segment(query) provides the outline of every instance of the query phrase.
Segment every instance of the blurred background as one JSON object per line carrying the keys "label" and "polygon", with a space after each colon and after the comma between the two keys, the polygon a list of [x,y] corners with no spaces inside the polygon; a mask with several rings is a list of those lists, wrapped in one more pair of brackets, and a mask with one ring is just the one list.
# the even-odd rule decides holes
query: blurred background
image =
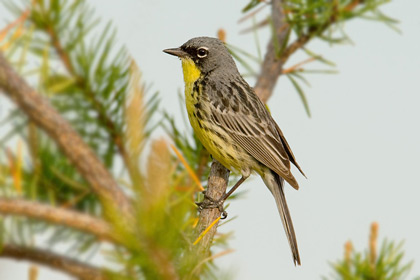
{"label": "blurred background", "polygon": [[[335,63],[333,67],[317,62],[309,63],[304,69],[335,70],[335,74],[316,73],[304,75],[310,85],[301,84],[311,112],[309,117],[293,84],[285,77],[280,78],[268,105],[274,118],[282,129],[308,179],[293,171],[300,185],[299,192],[286,186],[286,195],[296,231],[302,262],[301,268],[293,266],[286,237],[273,198],[257,175],[240,187],[244,194],[231,202],[228,210],[231,221],[218,228],[223,233],[233,232],[227,246],[235,251],[217,259],[215,263],[235,279],[317,279],[332,274],[330,264],[343,256],[345,242],[351,240],[355,249],[361,251],[368,246],[369,229],[372,222],[379,223],[379,245],[384,239],[404,241],[405,261],[415,260],[408,278],[420,275],[420,227],[417,216],[420,211],[419,197],[420,139],[419,120],[420,88],[418,74],[420,62],[419,16],[420,2],[415,0],[389,2],[381,7],[381,11],[398,21],[398,32],[380,22],[358,19],[344,22],[344,30],[351,40],[344,44],[332,44],[316,39],[307,44],[310,50]],[[179,105],[179,92],[183,92],[183,81],[180,61],[163,53],[162,49],[177,47],[192,37],[203,36],[216,37],[219,28],[226,32],[226,42],[257,57],[260,51],[264,55],[270,36],[269,28],[260,29],[256,40],[254,32],[242,32],[269,14],[268,6],[252,20],[237,23],[243,16],[241,10],[250,1],[144,1],[126,0],[120,1],[92,0],[87,2],[102,20],[102,27],[110,20],[117,31],[115,41],[118,46],[125,46],[142,73],[142,78],[150,92],[159,91],[160,109],[170,112],[181,131],[189,129],[184,120],[187,112]],[[0,258],[0,279],[27,279],[29,264]],[[71,279],[67,275],[41,268],[38,279]],[[0,29],[15,18],[6,8],[0,7]],[[4,118],[12,106],[4,96],[0,96],[0,118]],[[307,55],[301,51],[292,56],[285,69],[306,59]],[[162,128],[153,131],[153,137],[168,137]],[[249,75],[245,77],[251,86],[255,84],[255,78]],[[249,69],[238,63],[241,73],[247,74]],[[94,257],[95,262],[103,263],[102,257]],[[0,134],[7,130],[2,125]]]}

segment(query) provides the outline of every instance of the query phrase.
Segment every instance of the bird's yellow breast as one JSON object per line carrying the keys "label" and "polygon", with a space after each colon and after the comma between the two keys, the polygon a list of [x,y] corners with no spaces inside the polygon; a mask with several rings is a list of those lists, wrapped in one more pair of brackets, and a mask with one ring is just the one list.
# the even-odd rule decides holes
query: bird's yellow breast
{"label": "bird's yellow breast", "polygon": [[[210,113],[211,111],[207,102],[200,97],[200,84],[194,92],[194,83],[202,76],[200,71],[192,60],[188,58],[183,58],[182,63],[185,86],[185,96],[186,106],[190,123],[197,137],[210,154],[228,169],[241,171],[241,164],[248,163],[251,161],[251,157],[238,146],[231,143],[235,143],[231,138],[222,128],[210,123],[209,121],[204,118],[198,119],[198,114],[205,115],[203,111]],[[200,110],[193,106],[199,102],[201,103]]]}
{"label": "bird's yellow breast", "polygon": [[194,63],[192,59],[188,58],[183,58],[182,61],[183,74],[185,85],[185,99],[188,116],[192,127],[194,131],[204,146],[208,146],[203,142],[207,142],[206,136],[200,128],[197,118],[195,116],[195,112],[196,108],[194,106],[198,101],[199,95],[198,97],[198,92],[194,92],[194,83],[200,78],[201,72]]}
{"label": "bird's yellow breast", "polygon": [[185,86],[185,98],[188,115],[189,115],[191,124],[192,124],[194,130],[196,131],[196,126],[192,123],[190,115],[192,115],[194,110],[194,105],[197,101],[198,96],[196,96],[193,92],[194,84],[199,78],[201,74],[201,72],[197,67],[192,59],[188,58],[183,58],[182,61],[183,74]]}
{"label": "bird's yellow breast", "polygon": [[194,131],[200,138],[202,132],[199,127],[196,117],[193,117],[195,109],[194,104],[198,102],[198,93],[194,93],[194,83],[200,78],[201,72],[194,63],[192,59],[188,58],[183,58],[182,61],[183,74],[185,85],[185,99],[187,111],[189,119]]}

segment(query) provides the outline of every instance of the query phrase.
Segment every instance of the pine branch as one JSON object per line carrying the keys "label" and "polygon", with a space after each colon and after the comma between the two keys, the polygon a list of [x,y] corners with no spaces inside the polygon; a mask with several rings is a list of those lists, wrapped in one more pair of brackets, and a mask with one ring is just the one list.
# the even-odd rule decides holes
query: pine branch
{"label": "pine branch", "polygon": [[[275,38],[269,42],[263,63],[261,72],[257,79],[257,82],[254,88],[257,94],[264,103],[266,103],[271,95],[278,79],[282,72],[283,66],[294,52],[302,48],[314,37],[321,34],[325,31],[332,25],[338,21],[337,8],[335,7],[333,12],[329,19],[324,24],[317,28],[310,28],[308,32],[300,36],[292,43],[282,50],[275,50],[275,45],[282,46],[285,39],[287,39],[287,35],[289,31],[289,26],[286,20],[282,0],[274,0],[272,3],[272,21],[275,32]],[[348,12],[353,11],[361,2],[356,0],[351,2],[343,9]]]}
{"label": "pine branch", "polygon": [[32,248],[18,246],[16,245],[4,245],[0,250],[0,258],[10,258],[18,260],[28,261],[44,265],[53,269],[61,271],[79,279],[88,280],[104,280],[109,279],[99,268],[80,262],[74,259],[45,250]]}
{"label": "pine branch", "polygon": [[[402,248],[403,242],[388,241],[386,238],[378,248],[378,233],[379,223],[373,222],[371,226],[368,249],[361,251],[357,251],[353,246],[351,241],[346,241],[344,248],[344,255],[342,259],[329,263],[334,272],[327,277],[321,277],[325,280],[332,279],[406,279],[413,265],[413,261],[406,262],[404,259],[404,252]],[[420,279],[420,277],[415,277],[414,279]]]}
{"label": "pine branch", "polygon": [[88,233],[95,235],[99,239],[114,242],[115,240],[111,231],[111,228],[109,224],[98,218],[72,210],[63,208],[54,207],[36,202],[19,199],[8,199],[0,198],[0,213],[4,215],[19,215],[52,223],[65,226]]}
{"label": "pine branch", "polygon": [[64,153],[90,185],[95,193],[98,195],[104,207],[106,217],[121,220],[121,217],[131,217],[131,206],[129,200],[118,186],[115,180],[93,152],[66,120],[62,118],[58,112],[49,104],[47,100],[30,87],[12,68],[0,52],[0,89],[19,106],[22,111],[36,124],[47,132],[52,139],[57,143]]}
{"label": "pine branch", "polygon": [[60,42],[59,37],[53,26],[48,26],[45,31],[50,37],[51,43],[69,74],[76,78],[76,83],[79,88],[83,89],[88,99],[91,103],[93,107],[98,114],[98,119],[104,124],[108,131],[127,167],[131,167],[131,163],[128,152],[127,152],[120,134],[118,133],[117,126],[107,114],[105,109],[99,100],[96,99],[95,94],[90,87],[87,81],[76,72],[69,55]]}

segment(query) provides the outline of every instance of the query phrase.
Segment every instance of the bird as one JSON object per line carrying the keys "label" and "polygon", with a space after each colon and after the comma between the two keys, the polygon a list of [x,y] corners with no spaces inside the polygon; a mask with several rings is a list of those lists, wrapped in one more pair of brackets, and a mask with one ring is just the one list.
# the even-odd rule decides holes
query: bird
{"label": "bird", "polygon": [[227,169],[238,172],[242,176],[234,186],[218,201],[212,202],[213,205],[222,209],[224,201],[254,172],[258,173],[274,197],[286,234],[292,253],[294,264],[301,265],[300,257],[294,228],[284,193],[284,180],[297,190],[299,186],[297,181],[291,172],[291,162],[306,177],[296,160],[294,155],[284,135],[264,104],[240,74],[236,65],[225,43],[216,38],[208,37],[197,37],[189,40],[179,47],[166,49],[162,51],[181,59],[185,89],[185,102],[189,120],[195,134],[209,153]]}

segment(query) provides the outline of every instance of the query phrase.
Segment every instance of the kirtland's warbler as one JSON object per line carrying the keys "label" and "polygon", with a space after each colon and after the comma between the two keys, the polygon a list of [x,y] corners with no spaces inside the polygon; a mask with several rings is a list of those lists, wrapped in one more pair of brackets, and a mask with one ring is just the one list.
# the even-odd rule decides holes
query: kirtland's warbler
{"label": "kirtland's warbler", "polygon": [[163,51],[181,58],[185,85],[185,97],[189,120],[197,137],[212,156],[228,169],[240,172],[243,176],[228,193],[214,204],[221,208],[225,200],[233,191],[255,171],[260,175],[275,199],[292,252],[294,263],[300,265],[300,258],[294,230],[283,188],[285,179],[295,189],[299,188],[298,184],[290,170],[291,161],[300,171],[304,175],[295,158],[282,132],[264,105],[254,91],[241,76],[232,57],[223,42],[215,38],[199,37],[188,41],[178,48],[167,49]]}

